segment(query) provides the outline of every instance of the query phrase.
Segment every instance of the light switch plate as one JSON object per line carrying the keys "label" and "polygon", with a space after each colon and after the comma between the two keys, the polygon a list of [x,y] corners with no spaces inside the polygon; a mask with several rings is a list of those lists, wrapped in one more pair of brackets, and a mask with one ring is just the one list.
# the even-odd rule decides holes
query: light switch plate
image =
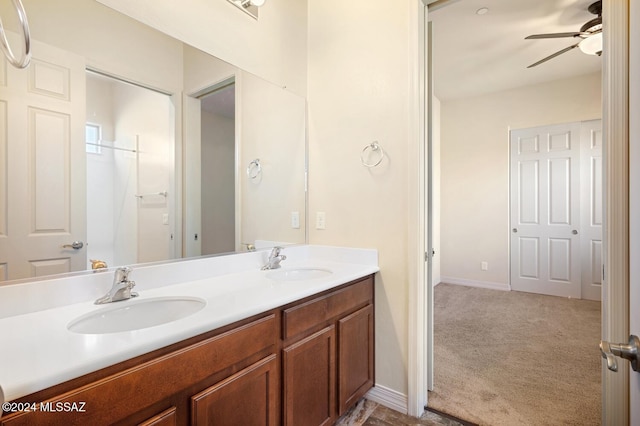
{"label": "light switch plate", "polygon": [[327,229],[326,228],[326,216],[325,212],[317,212],[316,217],[316,229],[321,230]]}
{"label": "light switch plate", "polygon": [[298,211],[293,211],[295,212],[291,212],[291,227],[294,229],[299,229],[300,227],[300,216]]}

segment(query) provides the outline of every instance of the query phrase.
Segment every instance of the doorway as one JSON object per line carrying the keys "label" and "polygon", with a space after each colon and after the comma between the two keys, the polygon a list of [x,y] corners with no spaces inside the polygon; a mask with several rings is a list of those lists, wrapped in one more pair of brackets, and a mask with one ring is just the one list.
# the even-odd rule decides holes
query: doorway
{"label": "doorway", "polygon": [[200,97],[201,108],[201,215],[202,221],[201,226],[202,232],[201,255],[216,254],[235,251],[235,223],[236,217],[235,204],[235,82],[231,82],[227,85],[216,89]]}
{"label": "doorway", "polygon": [[[440,253],[442,282],[495,289],[509,290],[510,275],[509,254],[509,176],[508,132],[510,128],[522,128],[560,122],[589,120],[600,118],[602,101],[600,95],[600,71],[596,69],[589,73],[552,80],[532,80],[519,86],[503,87],[499,90],[482,92],[486,88],[494,84],[501,71],[494,68],[498,62],[486,58],[487,52],[480,50],[481,55],[443,67],[448,74],[456,74],[463,70],[480,75],[483,68],[493,71],[495,76],[484,82],[460,77],[457,89],[470,86],[477,91],[470,95],[448,94],[437,99],[441,102],[442,202],[442,247]],[[467,7],[466,15],[459,17],[460,25],[464,25],[484,14],[477,13],[481,5],[464,2],[450,2],[443,10],[452,6]],[[443,51],[460,53],[457,49],[449,46],[438,45],[438,31],[434,28],[434,52]],[[504,29],[503,38],[519,31],[512,26]],[[438,98],[438,87],[442,82],[435,70],[435,93]],[[498,2],[494,2],[491,13],[501,14]],[[566,108],[565,100],[579,108]],[[526,15],[511,8],[508,13]],[[523,74],[528,63],[524,63],[519,72]],[[435,54],[434,63],[437,69],[439,57]],[[494,38],[491,48],[500,43]],[[545,114],[553,114],[550,120]],[[430,18],[435,18],[430,9]],[[479,34],[483,31],[471,31]],[[476,84],[467,84],[471,80]]]}
{"label": "doorway", "polygon": [[186,202],[184,226],[185,230],[184,251],[185,257],[219,254],[238,250],[238,195],[237,157],[238,153],[236,111],[236,76],[231,76],[216,83],[208,85],[194,93],[184,96],[185,132],[185,160],[186,169],[184,186]]}

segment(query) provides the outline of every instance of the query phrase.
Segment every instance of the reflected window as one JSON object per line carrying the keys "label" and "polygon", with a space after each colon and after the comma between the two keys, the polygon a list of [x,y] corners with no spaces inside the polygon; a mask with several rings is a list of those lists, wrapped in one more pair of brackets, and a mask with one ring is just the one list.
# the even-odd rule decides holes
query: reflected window
{"label": "reflected window", "polygon": [[101,154],[101,126],[96,124],[86,123],[85,128],[85,134],[86,152],[93,154]]}

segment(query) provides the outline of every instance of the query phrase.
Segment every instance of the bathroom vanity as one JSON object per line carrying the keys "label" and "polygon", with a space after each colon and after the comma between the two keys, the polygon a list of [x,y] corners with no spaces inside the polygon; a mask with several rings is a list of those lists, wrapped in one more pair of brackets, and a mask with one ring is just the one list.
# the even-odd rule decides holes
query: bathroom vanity
{"label": "bathroom vanity", "polygon": [[[196,296],[206,300],[207,307],[189,317],[146,329],[104,334],[79,334],[64,330],[84,345],[85,352],[69,351],[66,363],[73,365],[93,356],[95,346],[105,344],[142,347],[139,354],[99,368],[97,358],[84,367],[95,370],[12,399],[11,387],[4,388],[5,396],[22,412],[6,413],[0,418],[0,425],[79,424],[133,424],[156,425],[192,424],[209,425],[330,425],[374,385],[374,274],[377,269],[377,256],[374,264],[355,264],[336,260],[342,257],[322,248],[315,249],[303,246],[298,256],[294,247],[287,255],[292,262],[275,271],[251,271],[222,274],[213,280],[166,286],[145,292],[157,297],[176,294]],[[208,330],[152,350],[143,349],[153,341],[161,345],[181,324],[192,333],[207,323]],[[65,378],[65,365],[57,365],[36,366],[43,371],[54,370],[57,380]],[[226,279],[233,291],[199,292],[193,288],[221,286]],[[243,318],[229,321],[234,302]],[[65,348],[52,351],[51,360],[59,362]],[[94,309],[79,303],[76,312]],[[49,309],[65,316],[65,307]],[[106,359],[117,359],[110,352],[104,347]],[[275,307],[259,310],[267,303],[277,303]],[[233,288],[239,279],[245,283],[245,287]],[[13,318],[0,320],[0,326],[8,324]],[[222,311],[222,320],[211,319]],[[252,254],[244,260],[257,258],[261,254]]]}

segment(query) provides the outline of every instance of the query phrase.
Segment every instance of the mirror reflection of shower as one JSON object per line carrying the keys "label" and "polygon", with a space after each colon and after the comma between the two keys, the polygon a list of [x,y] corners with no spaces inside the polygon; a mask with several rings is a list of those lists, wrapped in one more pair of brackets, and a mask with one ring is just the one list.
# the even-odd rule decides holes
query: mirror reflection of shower
{"label": "mirror reflection of shower", "polygon": [[235,232],[236,225],[235,198],[235,157],[236,153],[235,140],[235,82],[232,80],[214,88],[205,94],[199,97],[201,108],[201,229],[202,233],[201,248],[201,254],[205,255],[236,251]]}
{"label": "mirror reflection of shower", "polygon": [[172,193],[174,169],[174,140],[175,112],[170,96],[91,71],[87,71],[86,157],[87,201],[87,259],[101,260],[112,266],[171,259],[175,257],[172,238],[174,234]]}

